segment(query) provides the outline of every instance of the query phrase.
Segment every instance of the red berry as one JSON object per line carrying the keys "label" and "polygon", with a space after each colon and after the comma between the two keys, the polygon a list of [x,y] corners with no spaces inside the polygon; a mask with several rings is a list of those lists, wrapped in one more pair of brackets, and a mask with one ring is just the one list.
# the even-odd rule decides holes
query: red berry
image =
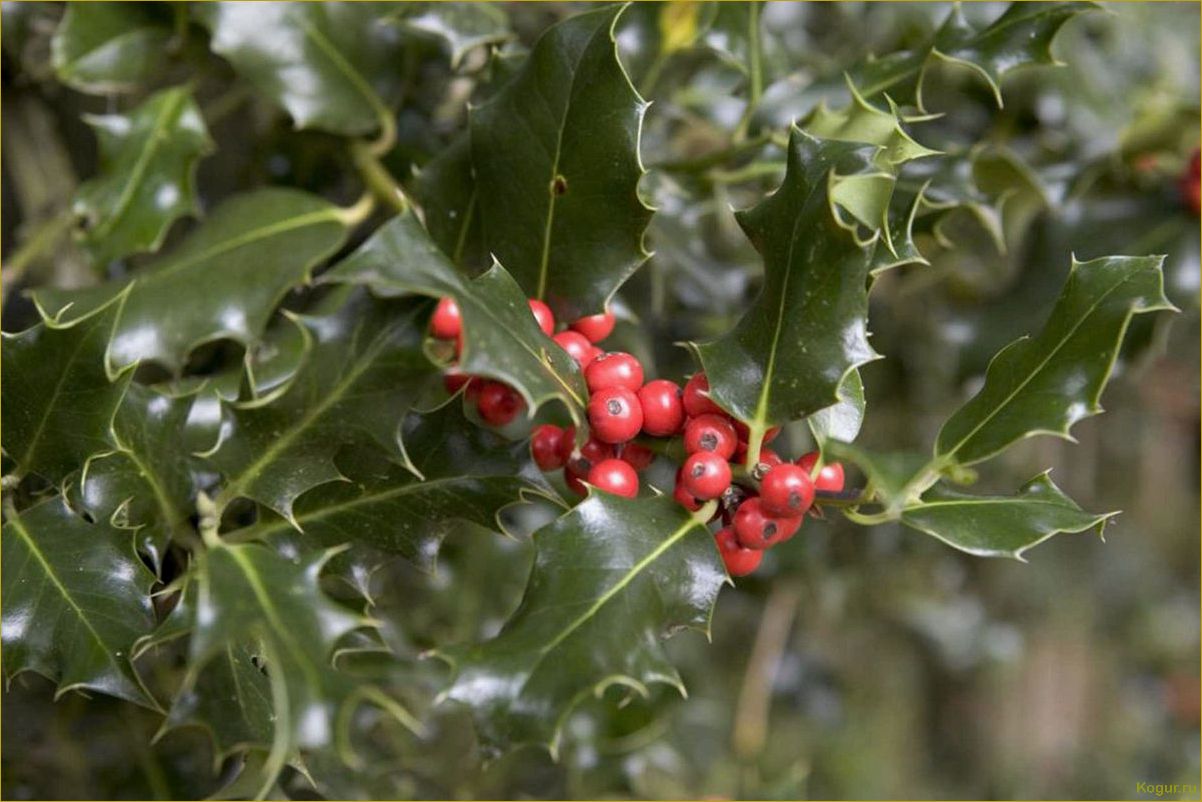
{"label": "red berry", "polygon": [[580,473],[577,467],[570,463],[564,466],[563,476],[568,489],[581,496],[587,495],[587,490],[582,480],[586,479],[586,474]]}
{"label": "red berry", "polygon": [[638,397],[643,409],[644,419],[643,429],[646,434],[657,437],[674,435],[679,431],[684,419],[684,413],[681,388],[673,381],[658,379],[649,382],[638,390]]}
{"label": "red berry", "polygon": [[635,469],[625,461],[618,459],[607,459],[593,466],[588,473],[587,479],[589,483],[600,490],[628,498],[634,498],[638,496],[639,482]]}
{"label": "red berry", "polygon": [[470,384],[472,380],[472,376],[460,372],[456,370],[450,370],[445,373],[443,379],[445,388],[448,394],[453,395],[465,386]]}
{"label": "red berry", "polygon": [[797,460],[797,465],[810,474],[813,480],[815,490],[830,492],[841,492],[844,488],[845,482],[844,469],[841,463],[835,462],[825,464],[814,476],[814,467],[819,457],[819,452],[813,451],[804,455]]}
{"label": "red berry", "polygon": [[815,488],[809,472],[797,465],[786,463],[771,467],[760,482],[760,498],[763,509],[769,515],[779,517],[797,517],[803,515],[813,505]]}
{"label": "red berry", "polygon": [[580,366],[582,370],[595,358],[597,349],[582,335],[573,331],[565,331],[553,335],[552,340],[567,352]]}
{"label": "red berry", "polygon": [[541,470],[546,471],[561,467],[565,464],[566,460],[560,456],[560,452],[565,430],[552,424],[544,424],[537,427],[532,434],[530,444],[531,452],[535,462]]}
{"label": "red berry", "polygon": [[622,387],[636,393],[643,384],[644,372],[641,363],[633,356],[624,352],[607,352],[598,356],[585,368],[585,378],[590,392],[595,392],[611,387]]}
{"label": "red berry", "polygon": [[491,425],[498,426],[506,425],[514,419],[523,406],[523,401],[516,391],[503,383],[495,381],[488,381],[481,387],[477,401],[477,409],[482,419]]}
{"label": "red berry", "polygon": [[802,519],[798,517],[785,518],[768,515],[763,508],[759,498],[749,498],[741,504],[735,514],[733,521],[735,532],[739,542],[745,548],[761,550],[768,548],[791,537],[800,528]]}
{"label": "red berry", "polygon": [[706,375],[702,372],[693,375],[686,384],[683,393],[683,404],[686,414],[692,417],[696,417],[705,414],[727,414],[718,405],[711,400],[708,394],[709,387]]}
{"label": "red berry", "polygon": [[766,465],[769,469],[777,465],[781,465],[784,461],[775,451],[767,448],[763,448],[760,453],[759,464]]}
{"label": "red berry", "polygon": [[567,464],[575,447],[575,441],[576,431],[574,426],[569,426],[564,430],[563,435],[560,441],[557,455],[564,464]]}
{"label": "red berry", "polygon": [[730,486],[732,477],[728,461],[714,452],[700,451],[690,455],[682,465],[682,482],[687,491],[700,500],[716,499]]}
{"label": "red berry", "polygon": [[674,499],[680,504],[691,512],[695,512],[702,506],[703,502],[695,497],[684,487],[682,471],[678,469],[676,477],[676,482],[673,494]]}
{"label": "red berry", "polygon": [[714,537],[720,554],[728,572],[732,576],[743,576],[751,573],[761,564],[763,557],[763,551],[744,548],[738,541],[734,530],[730,527],[724,527],[715,533]]}
{"label": "red berry", "polygon": [[734,454],[737,442],[734,428],[726,416],[709,413],[691,419],[686,423],[684,433],[684,445],[687,453],[702,451],[709,451],[717,454],[725,460],[729,460]]}
{"label": "red berry", "polygon": [[635,393],[625,387],[611,386],[594,392],[588,404],[587,412],[593,436],[605,443],[624,443],[637,435],[643,424],[643,415],[641,406]]}
{"label": "red berry", "polygon": [[569,456],[567,463],[573,467],[581,477],[586,476],[590,469],[598,463],[616,456],[615,446],[598,441],[595,437],[590,437],[580,448]]}
{"label": "red berry", "polygon": [[531,311],[536,321],[543,333],[549,337],[553,334],[555,326],[554,316],[550,308],[543,301],[535,299],[529,299],[528,303]]}
{"label": "red berry", "polygon": [[615,325],[615,315],[607,310],[605,313],[583,317],[571,323],[570,328],[582,334],[592,343],[600,342],[611,334]]}
{"label": "red berry", "polygon": [[449,296],[440,299],[433,314],[430,325],[431,333],[435,338],[447,340],[456,339],[461,333],[461,316],[459,308],[455,300]]}
{"label": "red berry", "polygon": [[655,459],[655,452],[645,446],[635,443],[627,443],[622,448],[620,458],[629,464],[637,471],[645,470]]}

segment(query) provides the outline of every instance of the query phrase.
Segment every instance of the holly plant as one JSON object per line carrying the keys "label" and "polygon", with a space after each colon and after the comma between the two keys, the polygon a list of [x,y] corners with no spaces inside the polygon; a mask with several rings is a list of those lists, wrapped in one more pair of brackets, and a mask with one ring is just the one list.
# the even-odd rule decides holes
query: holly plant
{"label": "holly plant", "polygon": [[[421,794],[422,785],[380,786],[409,772],[448,714],[471,716],[465,750],[495,761],[531,744],[558,759],[568,722],[582,703],[609,709],[685,685],[666,638],[705,639],[714,610],[788,550],[805,550],[808,530],[846,520],[853,538],[889,524],[977,557],[1039,560],[1027,551],[1058,533],[1101,533],[1115,512],[1083,509],[1055,483],[1051,465],[1021,485],[1001,484],[992,462],[1026,438],[1072,438],[1072,425],[1099,412],[1106,384],[1175,310],[1163,291],[1166,239],[1098,255],[1084,239],[1043,240],[1043,281],[1017,312],[983,303],[974,314],[1022,323],[1014,338],[944,395],[938,422],[871,446],[856,441],[871,420],[872,364],[893,347],[874,334],[869,315],[979,280],[982,252],[1004,265],[1039,211],[1059,204],[1039,122],[1003,142],[989,127],[1006,113],[1011,83],[1066,70],[1053,41],[1096,9],[1083,2],[892,10],[908,32],[906,46],[880,53],[853,46],[849,9],[684,2],[544,8],[464,3],[90,3],[5,9],[6,56],[76,116],[62,123],[93,161],[63,209],[28,222],[22,252],[6,264],[3,403],[3,668],[9,680],[31,671],[55,682],[58,695],[112,696],[157,715],[160,736],[196,727],[210,740],[208,774],[226,796]],[[1196,231],[1198,165],[1183,134],[1151,165],[1182,231]],[[489,541],[532,544],[533,558],[500,581],[442,558]],[[509,582],[516,594],[471,625],[469,604]],[[16,113],[18,147],[37,147],[35,128]],[[439,586],[462,600],[437,613],[426,602]],[[1088,134],[1063,130],[1063,149]],[[50,62],[36,66],[39,35]]]}

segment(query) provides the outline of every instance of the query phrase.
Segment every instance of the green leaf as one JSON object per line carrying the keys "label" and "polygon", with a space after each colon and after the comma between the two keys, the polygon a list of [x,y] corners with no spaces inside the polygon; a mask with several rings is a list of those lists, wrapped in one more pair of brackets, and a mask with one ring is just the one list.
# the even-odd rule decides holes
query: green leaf
{"label": "green leaf", "polygon": [[[903,120],[894,106],[888,113],[868,103],[848,78],[848,87],[853,99],[844,108],[830,109],[824,99],[799,126],[808,133],[819,138],[878,145],[881,149],[877,156],[878,162],[884,168],[894,168],[902,163],[938,153],[921,145],[911,138],[902,125]],[[930,118],[913,118],[917,121]]]}
{"label": "green leaf", "polygon": [[1162,257],[1138,257],[1110,256],[1080,263],[1074,259],[1066,284],[1042,331],[1033,338],[1022,337],[1000,351],[990,363],[982,389],[947,420],[938,436],[934,453],[943,463],[968,465],[988,459],[1018,440],[1043,433],[1070,439],[1069,428],[1080,419],[1100,413],[1099,398],[1111,373],[1128,324],[1134,314],[1174,309],[1163,293]]}
{"label": "green leaf", "polygon": [[113,259],[159,248],[172,222],[181,216],[196,213],[195,170],[198,159],[214,148],[199,110],[186,86],[156,93],[130,113],[85,117],[98,136],[100,173],[79,187],[73,210],[85,221],[81,242],[95,263],[105,265]]}
{"label": "green leaf", "polygon": [[440,252],[412,213],[399,215],[384,225],[360,248],[321,277],[323,281],[354,283],[368,286],[377,294],[387,296],[410,294],[455,298],[461,311],[464,335],[459,367],[468,374],[492,377],[513,386],[523,397],[531,413],[548,400],[561,399],[579,423],[587,392],[577,364],[541,332],[530,313],[526,296],[499,263],[473,281],[466,280]]}
{"label": "green leaf", "polygon": [[452,68],[456,68],[467,53],[479,46],[503,41],[510,37],[507,17],[501,7],[485,3],[467,2],[429,2],[402,5],[400,21],[405,29],[440,40],[450,54]]}
{"label": "green leaf", "polygon": [[612,32],[622,7],[610,7],[581,13],[553,26],[539,39],[519,74],[491,99],[472,110],[470,124],[472,157],[479,189],[478,206],[487,248],[510,270],[527,295],[545,300],[560,319],[568,320],[598,312],[646,258],[642,237],[652,214],[636,193],[643,172],[638,147],[645,104],[631,85],[618,59]]}
{"label": "green leaf", "polygon": [[461,404],[449,403],[430,413],[407,416],[402,436],[419,476],[376,458],[369,452],[356,452],[339,460],[337,465],[350,481],[322,485],[300,496],[292,510],[300,532],[285,519],[267,520],[225,536],[233,540],[266,539],[278,547],[285,542],[309,549],[350,543],[390,554],[397,554],[431,571],[442,539],[461,521],[501,531],[500,515],[505,509],[535,495],[558,500],[537,471],[530,465],[528,442],[512,443],[466,419]]}
{"label": "green leaf", "polygon": [[159,707],[141,683],[130,662],[130,651],[136,640],[155,625],[148,593],[155,577],[136,559],[129,534],[101,522],[89,523],[71,511],[61,495],[18,513],[10,509],[2,531],[2,597],[3,663],[7,677],[31,670],[58,683],[57,696],[75,689],[97,691],[155,709]]}
{"label": "green leaf", "polygon": [[864,473],[867,483],[863,495],[882,505],[886,514],[895,517],[907,503],[914,501],[929,483],[925,474],[929,461],[924,454],[912,452],[874,452],[852,444],[835,440],[829,440],[823,443],[823,459],[843,461],[856,465]]}
{"label": "green leaf", "polygon": [[130,3],[96,2],[68,6],[51,42],[51,59],[58,78],[64,83],[83,92],[102,93],[131,90],[141,83],[152,79],[161,69],[171,34],[168,21],[155,3]]}
{"label": "green leaf", "polygon": [[110,439],[115,449],[90,456],[84,467],[77,490],[79,507],[99,519],[107,520],[112,526],[137,530],[136,539],[141,551],[148,555],[157,570],[173,532],[188,525],[188,518],[194,510],[193,460],[184,442],[184,430],[192,399],[169,397],[137,383],[130,384],[112,421]]}
{"label": "green leaf", "polygon": [[156,258],[132,278],[82,290],[40,288],[31,294],[42,313],[61,326],[78,319],[105,304],[132,284],[106,353],[111,370],[143,360],[156,361],[178,373],[192,347],[224,337],[250,345],[262,334],[277,303],[290,288],[309,281],[311,267],[343,245],[349,222],[347,211],[309,194],[289,189],[262,189],[230,199],[220,206],[170,254]]}
{"label": "green leaf", "polygon": [[537,556],[522,604],[495,638],[483,643],[455,647],[439,652],[454,668],[454,679],[442,696],[471,706],[482,740],[493,748],[534,742],[556,750],[559,733],[572,708],[590,694],[598,695],[613,684],[646,696],[652,683],[668,684],[684,691],[678,673],[665,654],[659,638],[684,626],[708,632],[712,605],[726,576],[707,528],[667,496],[632,501],[603,493],[594,493],[567,514],[534,534]]}
{"label": "green leaf", "polygon": [[392,114],[386,102],[396,95],[401,80],[399,37],[389,26],[380,24],[381,11],[389,6],[373,3],[324,3],[262,2],[251,5],[239,2],[219,2],[200,5],[195,11],[211,32],[211,47],[261,92],[283,106],[299,128],[315,128],[342,135],[363,135],[384,127],[383,139],[391,138]]}
{"label": "green leaf", "polygon": [[109,426],[133,375],[129,370],[115,377],[105,369],[105,351],[130,292],[124,290],[65,329],[44,322],[18,334],[2,333],[0,357],[9,376],[0,385],[0,421],[4,450],[17,464],[19,471],[36,473],[57,484],[71,472],[80,469],[91,454],[113,450]]}
{"label": "green leaf", "polygon": [[931,60],[937,59],[964,66],[984,78],[992,91],[999,107],[1002,103],[1000,84],[1003,77],[1015,69],[1037,65],[1053,65],[1058,63],[1051,53],[1052,42],[1063,25],[1082,12],[1098,8],[1097,4],[1090,2],[1024,2],[1012,2],[1003,14],[986,27],[977,30],[965,20],[959,5],[954,5],[948,17],[927,46],[912,51],[900,52],[869,62],[851,74],[865,98],[886,91],[899,103],[912,103],[922,108],[922,82]]}
{"label": "green leaf", "polygon": [[866,404],[861,376],[858,370],[852,370],[838,389],[838,402],[810,415],[806,420],[811,432],[822,449],[829,439],[850,442],[858,435],[863,423]]}
{"label": "green leaf", "polygon": [[[840,401],[837,390],[856,367],[877,357],[867,340],[867,280],[874,242],[861,243],[839,207],[839,198],[862,197],[852,201],[864,209],[886,207],[893,180],[875,168],[876,147],[815,139],[795,127],[790,140],[787,171],[783,184],[757,207],[737,214],[739,223],[765,260],[764,288],[735,328],[717,340],[694,345],[716,401],[761,435],[767,428],[814,413]],[[886,178],[885,184],[856,183],[847,194],[839,189],[861,178]]]}
{"label": "green leaf", "polygon": [[[271,750],[262,771],[260,794],[269,790],[285,763],[301,749],[334,749],[347,760],[353,759],[346,729],[357,701],[370,700],[412,725],[410,716],[376,687],[361,683],[332,667],[331,654],[338,639],[356,629],[373,623],[332,602],[319,587],[319,574],[331,551],[289,560],[258,544],[233,545],[210,539],[207,549],[196,553],[192,576],[196,601],[186,611],[188,619],[168,618],[164,631],[144,640],[139,649],[190,630],[188,671],[176,702],[183,716],[187,710],[218,702],[199,694],[229,691],[228,685],[212,678],[208,687],[200,685],[201,676],[212,661],[245,654],[246,644],[253,643],[265,666],[271,702]],[[248,723],[249,732],[258,733],[259,722]]]}
{"label": "green leaf", "polygon": [[283,394],[267,403],[228,404],[220,440],[205,456],[227,478],[219,499],[219,507],[240,496],[256,500],[294,522],[292,504],[300,494],[323,483],[344,480],[333,459],[340,447],[351,445],[377,446],[399,463],[409,464],[400,437],[401,421],[436,369],[422,351],[424,305],[379,301],[360,290],[332,311],[294,318],[305,327],[314,342],[307,361]]}
{"label": "green leaf", "polygon": [[906,506],[901,513],[902,523],[931,535],[960,550],[974,555],[987,557],[1004,556],[1022,560],[1023,552],[1061,532],[1076,533],[1094,529],[1101,534],[1106,521],[1118,513],[1094,514],[1085,512],[1056,486],[1046,472],[1028,481],[1015,496],[973,496],[939,485],[928,491],[920,502]]}
{"label": "green leaf", "polygon": [[452,263],[473,275],[486,269],[491,260],[484,242],[478,207],[477,186],[472,167],[470,137],[464,132],[423,167],[417,179],[415,193],[424,211],[424,221],[430,236]]}

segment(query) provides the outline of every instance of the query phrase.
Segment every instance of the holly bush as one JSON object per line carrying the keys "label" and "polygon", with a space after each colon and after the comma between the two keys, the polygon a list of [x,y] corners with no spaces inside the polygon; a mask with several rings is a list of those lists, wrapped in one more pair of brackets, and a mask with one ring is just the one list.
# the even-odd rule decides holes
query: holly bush
{"label": "holly bush", "polygon": [[[1177,306],[1193,312],[1198,196],[1196,74],[1174,83],[1152,42],[1182,42],[1169,10],[1109,15],[1084,2],[976,6],[681,2],[624,5],[409,3],[6,4],[5,201],[21,212],[5,229],[3,667],[22,688],[44,676],[77,727],[61,744],[103,733],[111,761],[143,768],[90,794],[242,797],[803,794],[813,744],[788,771],[657,786],[645,780],[678,759],[663,739],[706,711],[685,697],[707,661],[742,660],[747,641],[710,625],[717,607],[766,605],[750,666],[777,665],[800,584],[822,589],[828,550],[904,531],[899,556],[924,540],[973,558],[1040,559],[1027,551],[1058,534],[1103,533],[1115,505],[1083,508],[1053,480],[1051,460],[1017,479],[1004,461],[1033,438],[1073,440],[1074,424],[1099,413],[1107,382],[1163,354]],[[738,696],[731,748],[750,766],[773,738],[764,718],[772,681],[751,671]],[[9,788],[47,788],[20,772],[35,752],[10,736],[4,747]],[[722,750],[701,734],[684,753],[723,766]]]}

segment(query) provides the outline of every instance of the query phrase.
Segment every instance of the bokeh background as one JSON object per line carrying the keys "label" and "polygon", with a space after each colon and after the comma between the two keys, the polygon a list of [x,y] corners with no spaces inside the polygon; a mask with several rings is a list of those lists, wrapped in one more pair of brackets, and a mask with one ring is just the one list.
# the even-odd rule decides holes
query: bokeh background
{"label": "bokeh background", "polygon": [[[1199,784],[1199,220],[1182,201],[1177,181],[1199,136],[1199,6],[1187,3],[1111,4],[1069,22],[1054,46],[1065,67],[1028,70],[1005,80],[1005,107],[968,71],[938,66],[927,76],[926,105],[944,116],[913,128],[920,142],[965,156],[976,201],[945,217],[919,240],[932,265],[889,273],[873,291],[872,343],[886,358],[863,369],[870,415],[861,442],[885,450],[928,448],[943,418],[976,385],[992,352],[1043,321],[1068,270],[1070,255],[1167,253],[1166,288],[1182,314],[1136,322],[1105,398],[1106,414],[1076,425],[1076,444],[1045,438],[1025,442],[982,470],[981,487],[1007,491],[1051,465],[1056,482],[1087,510],[1123,510],[1102,541],[1091,535],[1060,536],[1028,553],[1028,562],[969,558],[911,530],[819,521],[719,599],[711,642],[692,632],[671,639],[689,692],[687,701],[669,690],[619,708],[609,699],[588,703],[571,720],[558,763],[532,749],[485,761],[462,711],[434,711],[430,736],[367,745],[379,753],[368,771],[331,780],[320,792],[329,797],[772,798],[1140,798],[1139,784]],[[770,190],[780,172],[770,156],[717,170],[658,169],[708,152],[743,116],[737,53],[717,26],[680,47],[659,3],[639,3],[626,12],[619,44],[633,80],[650,100],[642,157],[652,169],[643,189],[660,209],[648,238],[657,255],[622,294],[627,316],[615,338],[666,377],[691,372],[688,355],[671,344],[724,331],[756,290],[759,268],[729,214]],[[18,292],[22,285],[96,281],[67,234],[74,188],[95,170],[95,140],[79,114],[128,108],[130,96],[84,96],[55,81],[49,44],[63,9],[57,3],[3,3],[3,252],[6,271],[4,329],[23,329],[37,314]],[[69,694],[55,702],[51,683],[24,674],[3,695],[2,795],[7,798],[163,798],[207,795],[220,786],[203,733],[178,730],[151,744],[158,717],[120,701]],[[297,131],[205,50],[196,28],[191,43],[160,80],[193,79],[220,154],[200,163],[199,184],[205,206],[248,186],[287,182],[347,203],[359,192],[338,139]],[[869,55],[922,45],[950,10],[946,3],[769,3],[762,13],[767,92],[753,125],[780,125],[840,90],[841,72]],[[398,648],[411,650],[492,632],[516,605],[532,557],[529,545],[467,530],[451,538],[436,577],[395,567],[377,609]],[[476,65],[454,75],[435,47],[417,47],[403,65],[410,93],[398,116],[401,143],[388,165],[400,177],[429,160],[462,125]],[[515,33],[514,53],[580,3],[501,4]],[[438,665],[413,664],[413,704],[427,707],[443,676]],[[1004,5],[970,2],[963,11],[973,21],[990,21]],[[809,445],[801,426],[786,431],[782,452],[799,453]],[[284,787],[301,798],[315,793],[293,775]]]}

